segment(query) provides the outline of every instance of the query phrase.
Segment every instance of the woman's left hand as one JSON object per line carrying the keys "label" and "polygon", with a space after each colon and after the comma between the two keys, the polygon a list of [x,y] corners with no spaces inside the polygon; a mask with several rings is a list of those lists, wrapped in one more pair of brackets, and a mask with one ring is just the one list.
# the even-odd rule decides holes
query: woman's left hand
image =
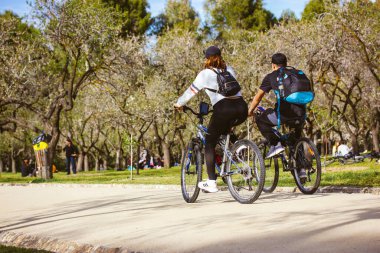
{"label": "woman's left hand", "polygon": [[174,108],[179,111],[182,111],[183,110],[183,106],[182,106],[178,104],[174,104]]}

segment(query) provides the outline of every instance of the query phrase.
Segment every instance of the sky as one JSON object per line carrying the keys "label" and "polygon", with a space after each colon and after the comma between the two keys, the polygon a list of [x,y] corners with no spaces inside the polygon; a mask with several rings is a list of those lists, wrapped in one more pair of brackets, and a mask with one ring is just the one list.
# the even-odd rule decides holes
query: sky
{"label": "sky", "polygon": [[[306,4],[310,0],[264,0],[264,7],[274,13],[276,17],[280,17],[282,11],[286,9],[290,9],[294,11],[299,18]],[[6,10],[11,10],[16,13],[20,16],[24,16],[28,14],[30,10],[27,0],[0,0],[0,12],[4,12]],[[165,8],[166,0],[148,0],[150,7],[150,11],[153,17],[163,12],[164,8]],[[192,0],[191,4],[199,14],[203,22],[205,19],[205,11],[203,7],[205,0]]]}

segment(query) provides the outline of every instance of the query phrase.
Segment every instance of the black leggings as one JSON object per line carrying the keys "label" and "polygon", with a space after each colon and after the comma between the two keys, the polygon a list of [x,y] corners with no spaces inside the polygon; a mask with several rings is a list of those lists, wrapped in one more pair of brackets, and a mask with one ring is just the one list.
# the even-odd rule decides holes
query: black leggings
{"label": "black leggings", "polygon": [[231,129],[231,127],[236,126],[242,123],[246,120],[248,113],[248,107],[246,103],[242,97],[237,99],[224,99],[216,103],[213,107],[213,113],[208,126],[208,133],[206,136],[205,155],[208,177],[211,180],[216,180],[215,165],[215,148],[219,138],[223,134],[228,134]]}

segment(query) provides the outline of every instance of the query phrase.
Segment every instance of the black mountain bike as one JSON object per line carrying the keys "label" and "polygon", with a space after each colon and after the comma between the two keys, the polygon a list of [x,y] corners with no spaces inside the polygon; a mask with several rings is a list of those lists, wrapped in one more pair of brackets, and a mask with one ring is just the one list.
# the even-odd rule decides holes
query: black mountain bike
{"label": "black mountain bike", "polygon": [[[227,134],[226,138],[221,138],[218,144],[223,151],[223,158],[221,164],[216,164],[216,168],[220,177],[227,183],[230,192],[234,199],[243,204],[252,203],[259,197],[262,191],[265,180],[265,168],[263,159],[260,150],[252,141],[246,140],[239,140],[233,144],[230,143],[230,134]],[[181,166],[181,187],[184,200],[189,203],[195,202],[199,194],[200,190],[198,183],[202,181],[203,161],[203,148],[206,142],[205,137],[207,133],[207,129],[203,124],[203,117],[210,113],[207,103],[201,103],[199,113],[194,112],[191,108],[183,106],[184,113],[188,111],[197,116],[198,120],[196,136],[189,141]]]}
{"label": "black mountain bike", "polygon": [[[279,137],[282,144],[285,148],[284,152],[271,158],[265,159],[266,175],[266,180],[263,189],[264,192],[269,193],[273,192],[278,184],[279,176],[279,162],[282,162],[283,172],[291,172],[294,178],[296,184],[300,191],[305,194],[312,194],[316,192],[320,184],[321,178],[321,165],[320,156],[316,147],[310,139],[303,137],[297,140],[295,138],[294,129],[290,129],[290,134],[281,134],[277,129],[273,128],[273,132]],[[264,141],[259,144],[259,146],[265,158],[267,153],[269,151],[270,145],[268,141]],[[306,177],[300,177],[300,173],[302,169],[306,171]]]}

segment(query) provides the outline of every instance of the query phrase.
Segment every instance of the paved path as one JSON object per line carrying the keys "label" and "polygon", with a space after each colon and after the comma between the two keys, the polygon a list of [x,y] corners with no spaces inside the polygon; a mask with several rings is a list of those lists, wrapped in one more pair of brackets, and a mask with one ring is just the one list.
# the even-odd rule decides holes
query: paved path
{"label": "paved path", "polygon": [[219,192],[215,194],[201,194],[196,204],[185,204],[179,191],[150,189],[130,189],[103,187],[90,188],[70,187],[1,186],[0,191],[0,232],[5,233],[12,232],[54,238],[64,241],[100,245],[111,248],[121,247],[129,251],[152,252],[266,252],[380,252],[380,196],[369,194],[317,194],[310,196],[294,193],[283,193],[263,194],[253,205],[242,205],[234,201],[228,192]]}

